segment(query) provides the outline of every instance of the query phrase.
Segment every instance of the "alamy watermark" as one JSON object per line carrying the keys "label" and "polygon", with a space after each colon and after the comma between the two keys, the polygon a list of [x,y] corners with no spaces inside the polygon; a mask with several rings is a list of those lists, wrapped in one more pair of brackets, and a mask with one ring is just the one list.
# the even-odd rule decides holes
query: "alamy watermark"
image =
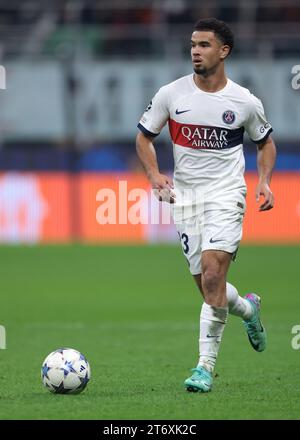
{"label": "alamy watermark", "polygon": [[0,65],[0,89],[6,89],[6,71],[4,67],[5,66]]}
{"label": "alamy watermark", "polygon": [[107,188],[103,188],[99,189],[96,195],[97,208],[96,211],[96,220],[99,225],[124,225],[128,224],[135,225],[139,224],[143,225],[147,224],[156,225],[160,224],[167,225],[174,223],[187,225],[196,232],[197,228],[203,219],[204,205],[204,195],[202,191],[194,188],[188,188],[181,190],[169,188],[158,190],[148,190],[141,188],[128,188],[128,182],[125,180],[119,180],[117,189]]}
{"label": "alamy watermark", "polygon": [[6,331],[4,326],[0,325],[0,349],[6,349]]}
{"label": "alamy watermark", "polygon": [[291,341],[291,345],[294,350],[296,350],[300,349],[300,325],[294,325],[292,328],[291,333],[296,336],[294,336]]}
{"label": "alamy watermark", "polygon": [[292,88],[295,90],[299,90],[300,88],[300,65],[294,65],[292,68],[291,73],[294,75],[291,82]]}
{"label": "alamy watermark", "polygon": [[[4,67],[5,66],[0,65],[0,89],[6,89],[6,71]],[[6,331],[4,326],[0,325],[0,349],[6,349]]]}

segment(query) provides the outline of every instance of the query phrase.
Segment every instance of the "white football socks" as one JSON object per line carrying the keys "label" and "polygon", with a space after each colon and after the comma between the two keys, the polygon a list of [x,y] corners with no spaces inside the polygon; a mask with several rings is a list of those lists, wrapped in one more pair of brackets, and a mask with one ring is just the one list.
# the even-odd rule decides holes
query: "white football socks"
{"label": "white football socks", "polygon": [[226,285],[226,294],[228,303],[228,307],[213,307],[204,302],[200,314],[200,326],[199,349],[200,356],[197,367],[202,366],[210,372],[213,371],[216,361],[220,345],[228,314],[228,313],[240,317],[245,320],[251,319],[253,312],[251,304],[245,299],[239,296],[237,289],[231,284],[227,282]]}
{"label": "white football socks", "polygon": [[221,341],[224,328],[226,323],[228,312],[228,307],[213,307],[204,302],[200,314],[200,326],[199,349],[200,357],[197,367],[202,366],[209,371],[212,372],[214,368]]}
{"label": "white football socks", "polygon": [[251,304],[245,299],[238,295],[238,292],[236,288],[231,284],[227,282],[226,285],[226,293],[228,304],[229,313],[233,315],[238,316],[245,320],[250,320],[253,314],[253,310]]}

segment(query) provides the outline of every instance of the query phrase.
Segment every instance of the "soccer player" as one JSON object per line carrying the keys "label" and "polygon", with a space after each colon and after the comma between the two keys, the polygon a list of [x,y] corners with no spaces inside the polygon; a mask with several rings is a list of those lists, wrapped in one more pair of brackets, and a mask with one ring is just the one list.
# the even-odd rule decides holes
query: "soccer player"
{"label": "soccer player", "polygon": [[[257,147],[258,180],[255,197],[257,202],[263,197],[259,210],[266,211],[274,207],[274,197],[269,186],[276,156],[276,148],[270,135],[272,128],[266,119],[261,101],[245,89],[225,76],[224,64],[233,48],[234,40],[232,30],[223,22],[212,18],[197,21],[191,39],[191,55],[194,72],[160,88],[143,115],[138,125],[140,130],[136,138],[137,152],[150,182],[159,199],[172,203],[174,219],[185,255],[188,261],[190,270],[204,299],[200,315],[199,360],[191,375],[184,383],[186,390],[194,392],[208,392],[212,389],[214,368],[228,314],[232,314],[241,317],[252,347],[259,352],[266,349],[266,333],[260,318],[260,297],[252,292],[242,298],[235,287],[226,280],[229,267],[236,254],[242,235],[242,226],[245,210],[246,187],[244,177],[243,135],[245,129]],[[167,122],[172,140],[175,166],[174,181],[160,172],[153,144],[153,140]]]}

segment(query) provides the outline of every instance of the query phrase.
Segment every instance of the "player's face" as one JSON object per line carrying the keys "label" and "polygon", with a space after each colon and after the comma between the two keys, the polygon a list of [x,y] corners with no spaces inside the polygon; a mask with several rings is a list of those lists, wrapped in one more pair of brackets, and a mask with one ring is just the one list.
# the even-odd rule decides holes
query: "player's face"
{"label": "player's face", "polygon": [[194,31],[192,35],[191,42],[191,55],[195,73],[197,74],[206,76],[215,72],[218,66],[228,53],[229,49],[229,46],[222,44],[216,37],[214,32],[208,31]]}

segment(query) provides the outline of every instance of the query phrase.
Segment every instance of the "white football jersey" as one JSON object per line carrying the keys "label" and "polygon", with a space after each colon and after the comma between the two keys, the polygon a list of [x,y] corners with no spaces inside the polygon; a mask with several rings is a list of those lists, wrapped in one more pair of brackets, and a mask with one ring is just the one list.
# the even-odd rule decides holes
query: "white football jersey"
{"label": "white football jersey", "polygon": [[271,125],[267,122],[261,101],[251,94],[249,90],[228,79],[226,85],[222,90],[212,93],[203,91],[197,87],[192,73],[162,87],[153,98],[138,124],[139,129],[147,136],[157,136],[168,121],[170,135],[173,143],[174,163],[174,185],[181,190],[188,188],[201,188],[207,196],[211,195],[212,199],[221,195],[225,197],[232,191],[246,193],[244,177],[245,162],[243,152],[243,134],[245,129],[253,142],[260,143],[266,139],[272,131]]}

